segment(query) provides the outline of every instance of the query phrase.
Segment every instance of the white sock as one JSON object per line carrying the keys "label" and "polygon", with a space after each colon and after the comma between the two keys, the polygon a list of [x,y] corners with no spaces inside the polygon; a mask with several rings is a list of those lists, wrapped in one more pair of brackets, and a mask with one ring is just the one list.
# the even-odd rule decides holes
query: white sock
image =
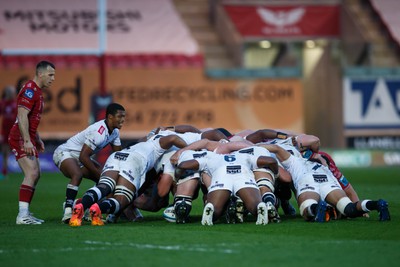
{"label": "white sock", "polygon": [[18,216],[24,216],[29,215],[29,203],[27,202],[19,201],[19,212]]}
{"label": "white sock", "polygon": [[367,209],[366,205],[368,201],[371,201],[369,200],[363,200],[361,203],[361,207],[364,212],[368,212],[371,210]]}

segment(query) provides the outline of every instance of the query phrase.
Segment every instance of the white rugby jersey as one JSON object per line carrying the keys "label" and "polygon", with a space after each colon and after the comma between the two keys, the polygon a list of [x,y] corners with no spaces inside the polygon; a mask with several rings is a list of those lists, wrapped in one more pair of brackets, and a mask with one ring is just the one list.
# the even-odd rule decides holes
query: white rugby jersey
{"label": "white rugby jersey", "polygon": [[250,147],[244,148],[234,152],[233,153],[249,154],[257,157],[257,158],[261,156],[267,156],[272,157],[272,154],[266,148],[258,146],[252,146]]}
{"label": "white rugby jersey", "polygon": [[207,170],[212,176],[215,174],[222,175],[238,174],[251,175],[253,174],[252,170],[258,168],[257,163],[258,157],[250,154],[244,153],[221,154],[217,154],[213,152],[207,151],[201,151],[198,156],[194,159],[198,161],[200,171]]}
{"label": "white rugby jersey", "polygon": [[140,155],[146,159],[147,161],[147,167],[146,165],[147,170],[149,170],[154,167],[157,161],[167,150],[162,148],[160,145],[159,140],[159,139],[164,136],[162,135],[157,134],[148,139],[146,142],[141,142],[134,145],[126,148],[121,151],[124,152],[134,152]]}
{"label": "white rugby jersey", "polygon": [[288,159],[282,162],[283,167],[291,174],[294,184],[297,184],[300,179],[306,175],[312,175],[315,177],[325,177],[332,176],[332,174],[328,168],[321,164],[316,162],[313,162],[303,158],[299,158],[291,155]]}
{"label": "white rugby jersey", "polygon": [[72,151],[76,151],[80,152],[84,144],[88,146],[93,150],[93,154],[95,154],[109,144],[113,144],[115,146],[121,146],[120,136],[119,129],[115,128],[110,135],[105,121],[106,120],[102,120],[96,122],[88,127],[84,130],[78,133],[70,138],[62,145],[64,149]]}
{"label": "white rugby jersey", "polygon": [[265,143],[269,144],[273,144],[277,145],[281,147],[296,157],[302,158],[302,156],[298,149],[294,146],[292,141],[292,137],[290,137],[286,139],[274,139]]}

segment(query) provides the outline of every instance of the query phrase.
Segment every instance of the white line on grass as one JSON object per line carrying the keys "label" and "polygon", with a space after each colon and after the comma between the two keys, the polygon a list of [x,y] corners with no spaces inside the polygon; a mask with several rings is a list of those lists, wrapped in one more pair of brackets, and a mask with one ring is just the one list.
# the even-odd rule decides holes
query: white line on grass
{"label": "white line on grass", "polygon": [[83,251],[108,251],[110,247],[114,247],[118,246],[126,249],[130,248],[141,249],[155,249],[173,251],[180,251],[203,252],[209,252],[227,254],[237,253],[237,251],[231,249],[223,248],[215,248],[218,247],[226,247],[228,244],[215,244],[211,247],[208,245],[195,244],[187,245],[158,245],[152,244],[126,243],[114,242],[92,241],[88,240],[83,243],[92,246],[84,247],[69,247],[49,249],[43,248],[23,249],[0,249],[0,254],[5,254],[18,253],[22,252],[27,253],[31,252],[34,253],[64,252]]}
{"label": "white line on grass", "polygon": [[[117,243],[98,241],[92,241],[88,240],[83,243],[94,245],[117,246],[123,246],[132,247],[140,249],[153,249],[166,250],[185,251],[208,252],[218,252],[227,254],[236,253],[238,253],[237,252],[231,249],[220,249],[210,248],[209,246],[197,244],[187,245],[158,245],[150,244],[126,243]],[[215,246],[225,246],[225,244],[215,244]]]}

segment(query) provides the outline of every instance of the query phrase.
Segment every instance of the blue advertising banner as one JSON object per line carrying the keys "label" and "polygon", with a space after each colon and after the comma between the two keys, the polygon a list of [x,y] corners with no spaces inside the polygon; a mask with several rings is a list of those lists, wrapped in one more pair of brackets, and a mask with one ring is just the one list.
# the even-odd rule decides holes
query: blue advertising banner
{"label": "blue advertising banner", "polygon": [[343,101],[344,105],[344,125],[346,130],[371,129],[391,129],[389,130],[400,129],[400,78],[383,78],[382,77],[373,79],[363,78],[344,78],[344,85]]}

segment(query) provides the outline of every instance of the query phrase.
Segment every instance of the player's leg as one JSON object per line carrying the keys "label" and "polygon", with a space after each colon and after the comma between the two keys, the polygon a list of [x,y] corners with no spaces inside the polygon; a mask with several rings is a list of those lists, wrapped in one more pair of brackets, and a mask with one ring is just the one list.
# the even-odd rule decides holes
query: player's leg
{"label": "player's leg", "polygon": [[65,196],[64,212],[62,222],[68,223],[72,216],[72,211],[74,202],[78,193],[79,187],[82,180],[82,172],[77,159],[73,158],[65,158],[60,164],[60,170],[64,176],[70,179],[69,183],[67,184]]}
{"label": "player's leg", "polygon": [[[211,216],[212,221],[210,222],[213,222],[219,219],[219,218],[222,214],[224,210],[225,205],[229,199],[230,195],[231,195],[231,191],[224,189],[220,190],[220,189],[210,191],[207,195],[207,203],[204,209],[202,221],[203,226],[204,225],[203,221],[205,221],[209,222]],[[207,218],[204,217],[204,212],[211,207],[212,207],[212,213],[210,217],[209,213]]]}
{"label": "player's leg", "polygon": [[300,214],[306,221],[310,221],[315,220],[319,221],[325,218],[326,202],[322,200],[320,200],[320,196],[318,193],[310,191],[306,191],[298,196],[298,202],[299,206]]}
{"label": "player's leg", "polygon": [[192,208],[192,203],[193,197],[199,188],[199,178],[195,178],[191,179],[183,180],[178,181],[176,193],[174,199],[174,208],[176,219],[176,223],[180,224],[181,223],[185,223],[188,221],[190,212]]}
{"label": "player's leg", "polygon": [[114,191],[119,174],[119,171],[107,171],[102,174],[99,183],[95,186],[87,190],[82,199],[81,203],[77,204],[73,209],[73,214],[68,225],[73,226],[80,226],[82,219],[84,211],[89,208],[95,203],[96,203],[101,199],[105,197]]}
{"label": "player's leg", "polygon": [[121,211],[128,207],[133,201],[135,197],[136,190],[136,186],[132,184],[129,180],[119,175],[113,196],[102,201],[99,204],[95,203],[90,207],[90,212],[92,220],[92,225],[100,226],[104,224],[102,220],[102,214],[117,214]]}
{"label": "player's leg", "polygon": [[326,197],[326,201],[331,204],[335,206],[339,212],[346,216],[351,218],[362,217],[366,213],[370,211],[375,210],[379,212],[379,221],[385,221],[390,220],[390,214],[388,208],[388,204],[385,200],[381,199],[375,201],[373,200],[364,200],[354,203],[349,199],[344,191],[340,189],[337,189],[330,192]]}
{"label": "player's leg", "polygon": [[29,207],[34,195],[36,186],[40,178],[40,167],[39,163],[38,158],[34,157],[29,157],[25,156],[18,159],[18,163],[24,175],[24,178],[20,187],[19,194],[19,210],[18,215],[16,221],[17,224],[40,224],[44,222],[43,220],[33,217],[29,209]]}

